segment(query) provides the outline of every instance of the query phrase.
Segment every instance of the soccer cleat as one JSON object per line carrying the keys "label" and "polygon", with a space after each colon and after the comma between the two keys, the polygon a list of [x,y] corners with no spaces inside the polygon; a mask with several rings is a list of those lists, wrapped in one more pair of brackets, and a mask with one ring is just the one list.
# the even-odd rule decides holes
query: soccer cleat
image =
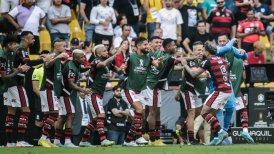
{"label": "soccer cleat", "polygon": [[123,146],[135,147],[140,146],[134,141],[132,141],[128,142],[124,141]]}
{"label": "soccer cleat", "polygon": [[218,133],[219,142],[218,140],[217,145],[221,144],[223,140],[227,138],[228,137],[228,133],[226,131],[222,130],[219,132]]}
{"label": "soccer cleat", "polygon": [[43,139],[39,139],[38,141],[38,145],[42,146],[43,147],[49,148],[52,146],[46,141],[48,140]]}
{"label": "soccer cleat", "polygon": [[204,145],[207,146],[213,146],[218,145],[216,144],[220,141],[219,140],[218,138],[214,138],[210,143]]}
{"label": "soccer cleat", "polygon": [[101,142],[101,146],[111,146],[115,144],[115,142],[114,141],[110,141],[106,139]]}
{"label": "soccer cleat", "polygon": [[80,146],[77,146],[70,142],[71,143],[66,143],[61,147],[70,148],[76,148]]}
{"label": "soccer cleat", "polygon": [[24,141],[19,141],[16,143],[16,147],[32,147],[34,146]]}
{"label": "soccer cleat", "polygon": [[16,147],[16,143],[7,143],[6,147],[10,148],[15,147]]}
{"label": "soccer cleat", "polygon": [[248,132],[242,132],[241,136],[250,144],[254,144],[254,140],[253,139]]}
{"label": "soccer cleat", "polygon": [[64,145],[60,143],[56,143],[58,144],[54,144],[55,146],[60,147],[64,147]]}
{"label": "soccer cleat", "polygon": [[150,140],[150,136],[146,133],[141,136],[147,141],[149,141]]}
{"label": "soccer cleat", "polygon": [[232,141],[232,139],[229,139],[229,137],[225,139],[224,139],[222,143],[222,145],[229,145],[233,144]]}
{"label": "soccer cleat", "polygon": [[159,139],[154,142],[154,146],[165,146],[167,145],[163,143],[161,139]]}
{"label": "soccer cleat", "polygon": [[141,137],[137,139],[136,138],[136,143],[139,144],[148,144],[148,141],[146,140],[142,137]]}
{"label": "soccer cleat", "polygon": [[79,145],[81,147],[96,147],[93,145],[88,142],[80,142]]}
{"label": "soccer cleat", "polygon": [[50,146],[54,148],[58,147],[60,147],[54,144],[49,141],[47,141]]}

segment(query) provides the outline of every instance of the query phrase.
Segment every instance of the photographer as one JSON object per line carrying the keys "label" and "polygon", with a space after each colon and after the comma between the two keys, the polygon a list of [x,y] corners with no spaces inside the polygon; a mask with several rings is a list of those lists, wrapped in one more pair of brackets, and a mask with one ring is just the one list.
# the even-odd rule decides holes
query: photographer
{"label": "photographer", "polygon": [[115,86],[113,89],[113,91],[114,95],[112,99],[111,98],[106,106],[105,106],[107,114],[106,123],[107,121],[106,127],[107,125],[108,132],[107,136],[108,140],[115,141],[115,144],[119,145],[123,143],[124,141],[126,131],[126,120],[129,113],[128,107],[126,103],[121,97],[121,90],[122,90],[119,86]]}

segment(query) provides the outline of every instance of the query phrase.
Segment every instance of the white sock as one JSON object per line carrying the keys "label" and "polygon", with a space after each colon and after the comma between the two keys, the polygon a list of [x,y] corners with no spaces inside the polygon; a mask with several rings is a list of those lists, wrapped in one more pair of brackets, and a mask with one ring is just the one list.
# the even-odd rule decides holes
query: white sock
{"label": "white sock", "polygon": [[65,139],[65,144],[67,144],[71,143],[71,139]]}
{"label": "white sock", "polygon": [[60,144],[60,140],[58,139],[54,139],[54,144]]}
{"label": "white sock", "polygon": [[243,132],[248,132],[248,128],[246,127],[244,127],[243,130]]}
{"label": "white sock", "polygon": [[218,133],[222,132],[223,130],[222,128],[219,132],[218,130]]}
{"label": "white sock", "polygon": [[42,134],[41,138],[39,139],[43,140],[46,140],[47,138],[48,137]]}
{"label": "white sock", "polygon": [[232,144],[232,137],[230,136],[228,136],[227,140],[229,140]]}
{"label": "white sock", "polygon": [[48,138],[47,137],[47,142],[50,143],[51,143],[50,139]]}

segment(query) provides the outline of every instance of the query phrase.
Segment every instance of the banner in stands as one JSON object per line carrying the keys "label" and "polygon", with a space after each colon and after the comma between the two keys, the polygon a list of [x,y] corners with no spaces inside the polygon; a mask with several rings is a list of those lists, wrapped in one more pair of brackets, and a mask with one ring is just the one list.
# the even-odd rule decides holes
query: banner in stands
{"label": "banner in stands", "polygon": [[[249,133],[252,137],[254,139],[255,143],[274,143],[274,136],[273,138],[274,132],[274,128],[261,128],[249,127]],[[242,130],[242,128],[240,127],[232,127],[232,139],[234,144],[245,143],[246,143],[245,139],[241,136]]]}

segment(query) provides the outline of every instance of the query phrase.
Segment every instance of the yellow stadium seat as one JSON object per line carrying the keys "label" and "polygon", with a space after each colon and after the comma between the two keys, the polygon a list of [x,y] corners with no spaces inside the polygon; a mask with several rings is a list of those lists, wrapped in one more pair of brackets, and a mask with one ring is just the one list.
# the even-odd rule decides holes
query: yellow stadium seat
{"label": "yellow stadium seat", "polygon": [[270,43],[267,36],[260,36],[260,41],[264,43],[267,50],[268,49],[270,48]]}
{"label": "yellow stadium seat", "polygon": [[51,51],[51,41],[49,32],[45,29],[42,31],[40,31],[40,51],[47,50]]}
{"label": "yellow stadium seat", "polygon": [[79,41],[83,41],[85,40],[85,36],[81,28],[80,27],[79,22],[78,24],[78,20],[72,20],[69,25],[71,33],[71,35],[70,39],[74,37],[78,38],[79,39],[81,40]]}

